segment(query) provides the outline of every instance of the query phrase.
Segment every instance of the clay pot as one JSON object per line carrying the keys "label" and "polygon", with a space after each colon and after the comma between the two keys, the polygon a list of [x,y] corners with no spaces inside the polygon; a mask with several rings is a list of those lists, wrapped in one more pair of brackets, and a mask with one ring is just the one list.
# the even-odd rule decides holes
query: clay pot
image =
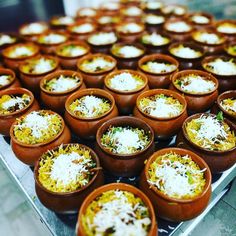
{"label": "clay pot", "polygon": [[[136,70],[138,66],[138,62],[141,57],[145,54],[145,48],[140,44],[132,43],[134,44],[128,43],[117,43],[112,46],[111,51],[112,56],[117,60],[117,63],[118,69],[131,69]],[[125,46],[133,46],[137,48],[142,50],[142,52],[139,56],[133,57],[127,57],[124,55],[120,54],[116,52],[116,48],[120,48]]]}
{"label": "clay pot", "polygon": [[[104,80],[105,76],[116,69],[117,61],[112,57],[105,54],[101,54],[97,53],[99,54],[89,54],[85,56],[84,56],[77,61],[77,66],[78,70],[81,74],[87,87],[96,88],[102,88],[104,84]],[[99,71],[93,72],[89,72],[83,71],[80,67],[81,64],[86,60],[90,60],[95,57],[102,57],[109,61],[114,63],[114,66],[111,68],[106,69]]]}
{"label": "clay pot", "polygon": [[[143,14],[143,12],[140,6],[136,5],[132,5],[132,6],[125,4],[127,5],[123,5],[120,11],[120,13],[125,22],[130,21],[138,22],[141,21],[141,18]],[[136,9],[137,11],[135,14],[133,9]],[[131,13],[130,10],[130,9],[132,9]]]}
{"label": "clay pot", "polygon": [[[139,39],[142,35],[145,29],[145,26],[141,23],[132,22],[128,22],[124,21],[126,22],[118,23],[116,27],[116,32],[119,38],[122,42],[129,43],[133,43]],[[120,29],[123,27],[128,24],[129,24],[132,23],[139,25],[141,29],[140,30],[140,31],[132,33],[133,32],[124,32]]]}
{"label": "clay pot", "polygon": [[23,67],[24,69],[24,65],[30,63],[30,59],[21,64],[19,67],[21,81],[24,86],[25,87],[31,91],[36,95],[39,95],[40,91],[40,82],[46,75],[55,71],[58,69],[59,65],[58,59],[55,57],[47,55],[43,55],[45,56],[40,56],[33,58],[32,59],[32,60],[43,57],[43,58],[47,58],[55,61],[55,67],[53,68],[49,71],[42,73],[38,74],[32,73],[28,73],[24,72]]}
{"label": "clay pot", "polygon": [[[85,88],[85,86],[83,82],[83,79],[79,72],[72,71],[68,70],[58,70],[45,76],[40,82],[40,94],[41,102],[49,109],[59,113],[64,113],[66,99],[73,93],[77,91]],[[43,86],[49,81],[60,76],[72,77],[76,77],[80,80],[76,87],[73,88],[69,90],[61,92],[49,91]]]}
{"label": "clay pot", "polygon": [[[39,54],[39,47],[36,45],[32,43],[19,43],[8,47],[2,51],[3,61],[7,68],[12,69],[12,70],[17,71],[18,68],[21,63],[28,59],[32,58],[37,55]],[[9,56],[9,52],[13,50],[18,47],[22,47],[20,46],[25,46],[33,48],[33,50],[32,55],[28,56],[14,57]]]}
{"label": "clay pot", "polygon": [[219,95],[214,105],[211,110],[211,113],[216,114],[221,111],[222,113],[223,111],[223,116],[228,119],[228,120],[232,122],[233,125],[236,129],[236,114],[233,114],[224,109],[221,103],[224,99],[231,98],[235,99],[236,97],[236,90],[229,90]]}
{"label": "clay pot", "polygon": [[157,45],[151,44],[147,42],[146,43],[144,39],[146,35],[150,35],[152,34],[147,32],[143,34],[140,40],[141,43],[145,46],[147,54],[154,54],[158,53],[167,54],[169,45],[171,44],[171,38],[167,35],[163,33],[158,33],[161,37],[165,37],[167,40],[165,44]]}
{"label": "clay pot", "polygon": [[39,105],[37,101],[35,100],[34,96],[30,91],[23,88],[18,87],[15,88],[11,88],[4,90],[0,91],[0,97],[2,97],[4,95],[20,95],[25,94],[29,95],[31,99],[28,105],[22,109],[11,113],[9,114],[0,114],[0,134],[7,136],[11,135],[10,134],[10,129],[11,125],[15,122],[16,118],[20,118],[19,117],[32,111],[38,110],[39,109]]}
{"label": "clay pot", "polygon": [[235,41],[236,39],[236,32],[234,32],[230,33],[226,31],[226,32],[219,29],[219,27],[223,24],[227,23],[232,24],[235,28],[236,26],[236,20],[228,19],[224,20],[221,20],[216,22],[215,25],[216,31],[222,34],[226,37],[228,41]]}
{"label": "clay pot", "polygon": [[[58,146],[62,144],[70,143],[71,139],[71,136],[70,131],[66,125],[65,124],[63,119],[61,117],[62,123],[62,128],[60,132],[54,137],[53,138],[42,143],[34,144],[26,144],[21,142],[16,139],[13,130],[18,121],[15,121],[12,125],[10,129],[11,145],[13,151],[17,158],[24,163],[31,166],[34,166],[36,161],[37,161],[42,154],[48,150]],[[51,111],[47,111],[51,114],[55,114],[55,113]]]}
{"label": "clay pot", "polygon": [[87,19],[91,20],[95,17],[96,17],[97,14],[97,10],[95,8],[89,7],[83,7],[85,8],[80,8],[76,13],[76,20],[86,19],[87,21]]}
{"label": "clay pot", "polygon": [[0,87],[0,91],[2,91],[6,89],[13,88],[21,87],[21,85],[19,81],[16,77],[14,71],[8,69],[2,68],[0,68],[0,76],[4,75],[8,75],[11,76],[12,79],[11,80],[8,84],[1,86]]}
{"label": "clay pot", "polygon": [[[1,55],[2,50],[19,42],[20,40],[20,39],[16,33],[0,33],[0,59],[2,55]],[[1,38],[5,36],[7,36],[11,38],[12,39],[11,42],[5,42],[5,39],[2,43],[2,39]]]}
{"label": "clay pot", "polygon": [[161,14],[171,19],[184,19],[186,16],[188,9],[186,6],[178,4],[169,4],[167,5],[162,7],[161,10]]}
{"label": "clay pot", "polygon": [[118,2],[112,1],[108,1],[110,2],[105,2],[100,5],[99,12],[100,15],[114,16],[118,15],[121,7],[121,4]]}
{"label": "clay pot", "polygon": [[[121,20],[122,20],[120,16],[116,15],[112,16],[104,14],[100,14],[96,19],[97,25],[98,23],[98,28],[99,30],[107,32],[114,31],[115,29],[116,24],[121,22]],[[105,22],[102,20],[107,18],[111,20],[105,20]]]}
{"label": "clay pot", "polygon": [[[66,110],[65,115],[65,119],[67,123],[73,132],[82,139],[86,139],[91,140],[95,139],[95,137],[97,130],[105,121],[109,120],[114,117],[118,116],[118,112],[117,107],[116,107],[114,98],[107,92],[103,90],[94,88],[90,88],[92,89],[84,89],[76,92],[69,96],[66,101],[65,106]],[[70,105],[73,101],[87,95],[92,95],[105,98],[109,100],[111,102],[111,106],[110,110],[98,117],[93,118],[79,117],[74,114],[70,109],[69,107]]]}
{"label": "clay pot", "polygon": [[[148,196],[152,203],[156,212],[157,216],[166,220],[177,222],[193,219],[202,213],[207,206],[209,202],[211,195],[211,181],[212,179],[210,170],[207,164],[203,161],[201,157],[190,151],[185,149],[175,148],[166,148],[160,150],[156,152],[148,159],[144,169],[141,176],[140,183],[140,189]],[[158,157],[170,152],[174,152],[182,156],[188,155],[201,169],[207,169],[204,171],[206,183],[203,190],[201,194],[191,199],[177,199],[169,196],[163,193],[159,190],[153,185],[148,182],[149,176],[148,171],[154,160]]]}
{"label": "clay pot", "polygon": [[[37,37],[41,34],[46,33],[49,29],[49,27],[47,23],[43,21],[39,21],[37,22],[27,23],[20,26],[19,30],[19,34],[23,37],[23,39],[27,41],[31,41],[33,42],[37,40]],[[28,26],[29,27],[33,27],[31,25],[34,24],[40,24],[42,27],[41,33],[40,31],[36,31],[34,32],[31,30],[27,31]],[[26,33],[25,31],[26,29]]]}
{"label": "clay pot", "polygon": [[[80,20],[78,21],[74,24],[68,27],[67,30],[70,35],[70,38],[73,40],[77,40],[86,41],[90,35],[96,32],[97,26],[98,25],[94,22],[89,20],[84,19],[86,20]],[[86,24],[90,24],[92,27],[93,28],[89,31],[85,32],[81,32],[81,33],[76,31],[75,28]]]}
{"label": "clay pot", "polygon": [[[192,113],[203,112],[207,110],[213,105],[217,98],[218,94],[218,81],[215,77],[208,73],[203,71],[197,70],[184,70],[173,74],[172,78],[172,82],[170,86],[170,89],[183,95],[187,103],[187,107],[188,113]],[[175,81],[182,77],[193,74],[204,78],[208,78],[206,79],[212,81],[215,83],[215,87],[213,91],[201,93],[194,93],[182,91],[180,87],[176,85]]]}
{"label": "clay pot", "polygon": [[114,33],[112,32],[99,31],[97,32],[96,32],[92,34],[88,37],[87,42],[90,46],[91,47],[91,51],[94,53],[98,53],[109,54],[110,52],[110,50],[113,44],[117,42],[118,38],[116,36],[116,40],[110,43],[106,44],[102,43],[103,44],[98,44],[97,41],[95,45],[91,40],[91,39],[93,36],[94,35],[105,33],[105,34],[108,33]]}
{"label": "clay pot", "polygon": [[[212,55],[219,54],[223,53],[224,47],[225,41],[226,43],[226,38],[221,34],[216,32],[215,30],[209,29],[201,29],[203,30],[198,30],[192,33],[192,37],[191,35],[193,41],[204,49],[205,53],[205,55]],[[207,42],[202,42],[198,40],[196,35],[200,33],[211,33],[216,35],[221,39],[219,43],[215,44],[205,43]]]}
{"label": "clay pot", "polygon": [[[47,189],[42,185],[39,179],[39,169],[40,165],[41,157],[37,161],[35,165],[34,173],[35,185],[36,193],[40,201],[43,205],[49,209],[58,213],[67,214],[76,213],[87,196],[96,189],[103,184],[104,180],[103,174],[101,169],[100,164],[98,157],[94,151],[85,145],[79,144],[82,147],[89,151],[93,159],[96,163],[96,168],[95,173],[93,177],[88,184],[77,190],[69,192],[54,192]],[[54,151],[58,149],[58,147],[53,148],[48,151]],[[62,147],[72,146],[74,144],[67,144]]]}
{"label": "clay pot", "polygon": [[[179,18],[175,19],[171,19],[165,22],[164,26],[163,27],[165,33],[171,37],[173,41],[179,42],[188,41],[191,39],[191,34],[193,30],[193,28],[191,24],[186,21],[182,19],[178,19]],[[179,31],[178,29],[174,30],[170,30],[169,27],[169,25],[174,23],[178,23],[179,22],[184,22],[189,25],[189,30],[187,31]]]}
{"label": "clay pot", "polygon": [[232,48],[236,47],[236,39],[235,41],[229,42],[229,43],[225,45],[224,50],[227,55],[228,56],[236,58],[236,54],[235,50],[230,50],[231,46]]}
{"label": "clay pot", "polygon": [[[105,78],[104,83],[105,90],[107,90],[114,98],[116,102],[117,106],[119,110],[119,114],[131,114],[135,105],[138,95],[144,91],[146,91],[149,89],[148,84],[148,80],[146,76],[142,73],[137,71],[129,70],[119,70],[108,74]],[[128,73],[135,76],[141,77],[144,82],[143,86],[137,89],[129,91],[123,91],[112,88],[109,84],[109,80],[113,78],[113,77],[123,73]]]}
{"label": "clay pot", "polygon": [[[213,28],[214,15],[213,17],[213,15],[206,12],[194,12],[187,15],[188,22],[189,21],[190,21],[195,29],[199,30],[202,29]],[[205,22],[201,20],[197,20],[196,17],[203,17],[207,20]]]}
{"label": "clay pot", "polygon": [[[121,116],[109,120],[101,125],[97,132],[96,137],[96,143],[95,148],[96,152],[100,158],[102,166],[110,173],[115,176],[131,177],[134,176],[139,175],[144,165],[144,161],[154,152],[154,134],[150,126],[140,119],[134,117],[126,116]],[[121,126],[125,127],[127,126],[142,129],[146,132],[150,134],[150,142],[145,149],[132,154],[117,154],[110,151],[104,147],[101,143],[101,139],[103,135],[107,130],[111,126]]]}
{"label": "clay pot", "polygon": [[[193,43],[185,42],[177,42],[179,43],[174,43],[170,45],[168,50],[170,55],[174,57],[179,63],[180,70],[195,69],[200,69],[201,67],[201,61],[205,53],[203,48]],[[181,45],[183,45],[183,47],[187,47],[192,49],[196,51],[201,53],[201,55],[197,57],[194,58],[182,57],[175,55],[172,51],[173,48],[177,48]]]}
{"label": "clay pot", "polygon": [[206,71],[212,74],[213,74],[213,76],[217,78],[219,83],[219,92],[223,92],[228,90],[232,90],[236,89],[235,77],[236,75],[221,75],[214,73],[206,67],[204,65],[208,63],[209,62],[213,61],[218,58],[220,58],[224,60],[229,60],[233,59],[234,63],[236,63],[236,59],[231,58],[226,56],[219,56],[215,55],[217,56],[213,56],[205,57],[202,61],[202,68]]}
{"label": "clay pot", "polygon": [[[230,150],[224,151],[214,151],[203,148],[199,146],[198,146],[190,140],[187,134],[186,128],[186,124],[192,120],[192,119],[199,118],[202,114],[211,116],[215,116],[215,115],[207,113],[199,113],[189,117],[185,120],[181,130],[177,136],[176,143],[177,147],[185,148],[192,151],[203,158],[204,160],[208,165],[209,166],[212,173],[219,173],[224,171],[228,169],[233,166],[236,162],[236,147]],[[230,122],[226,119],[223,121],[229,125],[231,130],[236,131],[235,126],[234,128],[231,122]]]}
{"label": "clay pot", "polygon": [[[154,131],[155,135],[156,138],[163,139],[167,139],[177,134],[181,128],[184,121],[187,117],[187,113],[186,109],[187,107],[187,103],[183,96],[173,91],[164,89],[154,89],[142,93],[139,95],[136,101],[136,105],[133,112],[134,116],[139,118],[151,126]],[[174,98],[178,99],[183,106],[183,110],[178,116],[167,118],[160,118],[152,116],[143,112],[139,106],[139,103],[141,99],[147,97],[156,95],[158,94],[163,94],[167,96],[171,96]]]}
{"label": "clay pot", "polygon": [[[164,16],[157,15],[155,14],[146,14],[146,16],[144,16],[143,20],[145,25],[145,29],[149,32],[162,32],[164,23],[165,23],[166,19]],[[159,18],[159,21],[158,19],[156,24],[155,21],[151,21],[149,20],[152,16],[154,20],[155,17]]]}
{"label": "clay pot", "polygon": [[[171,82],[171,75],[178,71],[179,64],[177,60],[170,56],[162,54],[151,54],[153,55],[148,55],[141,58],[138,62],[138,69],[146,75],[148,79],[148,84],[151,89],[158,88],[168,88]],[[145,70],[141,66],[149,61],[156,61],[158,62],[172,64],[176,66],[176,69],[170,72],[160,73],[156,73]]]}
{"label": "clay pot", "polygon": [[[40,50],[42,53],[49,54],[55,54],[56,48],[58,46],[68,41],[69,38],[67,34],[63,32],[55,31],[49,31],[49,32],[42,34],[37,38],[36,42],[40,48]],[[42,42],[40,41],[41,39],[50,35],[53,34],[59,35],[64,37],[64,40],[62,42],[56,43],[52,43]]]}
{"label": "clay pot", "polygon": [[110,190],[117,190],[127,191],[132,193],[136,196],[142,199],[142,200],[147,208],[148,208],[151,220],[151,226],[147,236],[151,236],[158,235],[157,226],[155,215],[152,204],[151,203],[147,196],[141,191],[137,188],[127,184],[121,183],[111,183],[113,184],[108,184],[98,188],[89,195],[87,197],[84,201],[80,208],[76,230],[77,236],[84,236],[86,235],[85,230],[83,227],[82,220],[84,213],[85,215],[86,210],[90,203],[98,197],[103,193]]}
{"label": "clay pot", "polygon": [[165,5],[161,2],[159,1],[155,2],[157,1],[149,1],[151,2],[146,1],[148,2],[143,2],[142,7],[145,13],[149,13],[154,14],[161,15],[161,8]]}
{"label": "clay pot", "polygon": [[[76,70],[77,68],[77,60],[83,56],[88,54],[90,52],[90,48],[86,43],[78,41],[73,41],[69,42],[59,45],[56,49],[55,53],[59,60],[60,64],[62,68],[67,69]],[[66,56],[61,54],[60,52],[65,46],[69,46],[70,45],[82,46],[86,51],[83,55],[75,56]]]}

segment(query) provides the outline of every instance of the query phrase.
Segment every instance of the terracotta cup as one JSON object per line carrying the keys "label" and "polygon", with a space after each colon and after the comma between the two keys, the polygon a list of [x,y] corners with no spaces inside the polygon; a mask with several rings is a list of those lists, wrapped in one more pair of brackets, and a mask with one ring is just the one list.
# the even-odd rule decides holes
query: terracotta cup
{"label": "terracotta cup", "polygon": [[11,78],[10,82],[8,84],[1,86],[0,87],[0,91],[2,91],[6,89],[13,88],[21,87],[21,85],[18,79],[16,78],[15,73],[15,72],[9,69],[1,68],[0,69],[0,76],[7,75],[9,75]]}
{"label": "terracotta cup", "polygon": [[[175,148],[164,148],[154,153],[147,161],[144,169],[141,175],[140,184],[140,189],[148,196],[152,203],[156,212],[157,216],[166,220],[177,222],[193,219],[202,213],[207,206],[209,202],[211,195],[211,183],[212,179],[210,170],[208,166],[202,158],[193,152],[185,149]],[[188,155],[201,169],[205,169],[204,175],[206,182],[203,191],[197,196],[193,198],[189,199],[179,199],[171,197],[163,193],[157,188],[153,185],[148,182],[149,176],[148,171],[152,162],[156,160],[157,157],[165,154],[170,152],[174,152],[182,156]]]}

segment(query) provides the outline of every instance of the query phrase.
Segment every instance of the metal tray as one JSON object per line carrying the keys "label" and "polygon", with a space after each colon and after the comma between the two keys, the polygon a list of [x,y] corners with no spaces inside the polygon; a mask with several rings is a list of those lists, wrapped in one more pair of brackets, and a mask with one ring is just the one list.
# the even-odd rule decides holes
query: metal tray
{"label": "metal tray", "polygon": [[[10,143],[10,139],[0,135],[0,159],[4,164],[11,175],[23,191],[37,213],[40,221],[45,227],[45,228],[50,234],[60,236],[68,236],[75,235],[75,229],[77,218],[77,214],[69,215],[63,215],[54,213],[43,206],[40,202],[35,192],[33,170],[28,166],[19,161],[15,156],[11,149]],[[174,236],[182,234],[187,235],[202,219],[227,191],[227,186],[233,179],[236,175],[236,163],[232,168],[226,171],[222,174],[214,175],[212,187],[213,192],[211,200],[208,206],[202,214],[196,218],[192,220],[184,222],[175,223],[159,219],[158,220],[158,232],[160,236],[172,235]],[[125,182],[137,186],[139,181],[138,177],[128,178],[117,178],[105,173],[106,183],[115,182]],[[173,146],[174,139],[168,141],[156,143],[157,149],[168,146]],[[90,143],[85,143],[90,146],[94,146]],[[78,141],[78,139],[73,141]]]}

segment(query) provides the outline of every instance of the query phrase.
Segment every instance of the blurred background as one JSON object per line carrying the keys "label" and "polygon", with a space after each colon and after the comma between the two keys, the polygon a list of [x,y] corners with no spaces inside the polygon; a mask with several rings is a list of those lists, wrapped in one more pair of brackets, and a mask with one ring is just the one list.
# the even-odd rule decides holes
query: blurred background
{"label": "blurred background", "polygon": [[[47,20],[53,15],[63,15],[65,14],[74,16],[79,7],[85,7],[90,6],[94,7],[98,6],[101,2],[110,1],[108,0],[0,0],[0,31],[13,31],[17,29],[21,24],[31,21],[43,20]],[[165,0],[164,3],[176,3],[180,4],[187,5],[191,11],[207,11],[210,13],[214,14],[217,19],[226,18],[232,18],[236,19],[236,0],[183,0],[179,1],[175,0]]]}

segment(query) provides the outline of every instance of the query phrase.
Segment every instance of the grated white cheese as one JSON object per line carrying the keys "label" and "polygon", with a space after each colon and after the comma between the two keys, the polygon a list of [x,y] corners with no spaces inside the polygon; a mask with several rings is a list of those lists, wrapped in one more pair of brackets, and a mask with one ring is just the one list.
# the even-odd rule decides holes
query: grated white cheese
{"label": "grated white cheese", "polygon": [[112,17],[110,16],[103,16],[99,18],[98,21],[100,24],[107,24],[112,23]]}
{"label": "grated white cheese", "polygon": [[67,51],[68,55],[72,57],[75,57],[83,55],[86,53],[87,53],[87,49],[83,47],[78,45],[74,45],[74,47],[72,48],[68,48]]}
{"label": "grated white cheese", "polygon": [[82,102],[76,107],[74,111],[78,111],[84,114],[87,114],[84,116],[89,117],[93,117],[97,115],[95,114],[101,113],[103,109],[101,105],[104,103],[103,99],[92,95],[87,95],[82,98],[84,99],[80,101]]}
{"label": "grated white cheese", "polygon": [[191,74],[181,79],[181,83],[180,87],[183,91],[187,92],[200,93],[210,92],[214,90],[216,86],[216,85],[213,81],[205,79],[201,76],[195,74]]}
{"label": "grated white cheese", "polygon": [[[70,152],[72,153],[65,154],[61,154],[56,158],[52,159],[54,160],[51,171],[50,176],[52,179],[57,181],[57,185],[63,184],[65,186],[75,182],[82,177],[83,177],[83,175],[88,173],[90,171],[87,169],[87,165],[91,160],[82,156],[75,152]],[[84,178],[82,184],[82,185],[86,185],[89,181],[88,180]]]}
{"label": "grated white cheese", "polygon": [[128,46],[123,46],[119,49],[118,54],[121,54],[123,57],[128,58],[138,57],[142,55],[143,54],[143,50],[138,48],[134,46],[130,46],[126,45]]}
{"label": "grated white cheese", "polygon": [[172,48],[171,51],[173,54],[174,55],[178,57],[185,58],[190,58],[188,59],[197,58],[203,55],[202,54],[200,51],[196,51],[196,50],[189,47],[187,46],[181,45],[175,48]]}
{"label": "grated white cheese", "polygon": [[60,16],[62,17],[57,17],[54,22],[59,25],[59,24],[66,25],[70,25],[74,23],[74,19],[72,17],[68,16]]}
{"label": "grated white cheese", "polygon": [[143,39],[144,43],[151,44],[154,46],[161,46],[169,43],[170,41],[170,39],[161,35],[162,34],[156,34],[158,33],[154,32],[151,34],[147,34],[142,37],[142,41]]}
{"label": "grated white cheese", "polygon": [[89,8],[83,8],[85,9],[81,9],[79,12],[79,16],[80,16],[84,17],[87,16],[91,17],[96,15],[96,10]]}
{"label": "grated white cheese", "polygon": [[17,40],[15,38],[10,36],[11,35],[3,34],[1,35],[0,36],[0,46],[6,44],[10,44],[15,42]]}
{"label": "grated white cheese", "polygon": [[4,86],[10,83],[10,76],[8,75],[0,75],[0,87],[3,86]]}
{"label": "grated white cheese", "polygon": [[225,23],[221,24],[217,27],[217,31],[222,33],[231,34],[236,34],[236,22],[235,24],[231,23]]}
{"label": "grated white cheese", "polygon": [[234,111],[232,112],[236,113],[236,100],[232,101],[232,105],[231,103],[230,105],[225,103],[225,100],[228,100],[226,99],[222,100],[220,104],[226,111]]}
{"label": "grated white cheese", "polygon": [[51,63],[51,60],[46,58],[42,58],[44,57],[40,58],[39,61],[38,59],[34,66],[34,73],[39,74],[47,72],[53,69],[53,67]]}
{"label": "grated white cheese", "polygon": [[194,35],[194,39],[200,42],[201,42],[209,44],[217,44],[221,43],[221,38],[216,34],[215,33],[201,32],[201,33]]}
{"label": "grated white cheese", "polygon": [[124,236],[122,235],[133,236],[135,235],[140,236],[146,236],[148,233],[144,227],[150,225],[152,220],[148,217],[142,219],[138,219],[135,213],[137,208],[142,208],[143,211],[147,210],[147,206],[142,206],[139,202],[134,206],[130,203],[127,197],[125,196],[123,191],[116,190],[115,194],[117,195],[117,198],[101,204],[101,208],[96,214],[94,218],[92,223],[88,224],[92,227],[95,227],[97,234],[95,235],[103,235],[106,230],[110,228],[114,229],[114,233],[111,235],[118,236]]}
{"label": "grated white cheese", "polygon": [[48,114],[47,116],[41,116],[39,112],[35,111],[33,111],[25,116],[24,122],[21,124],[17,124],[16,127],[18,127],[20,129],[24,128],[28,128],[31,130],[32,136],[36,138],[40,138],[42,137],[44,133],[41,131],[47,130],[49,126],[51,120],[55,115]]}
{"label": "grated white cheese", "polygon": [[209,62],[204,65],[204,69],[205,68],[210,71],[216,74],[221,75],[236,75],[236,63],[234,61],[230,60],[223,60],[220,58],[218,58],[213,61]]}
{"label": "grated white cheese", "polygon": [[52,90],[52,91],[59,92],[63,92],[71,89],[77,86],[79,81],[79,78],[77,77],[72,77],[61,75],[59,75],[61,76],[54,81],[53,82],[50,86]]}
{"label": "grated white cheese", "polygon": [[110,79],[110,86],[115,89],[117,90],[124,91],[129,91],[134,90],[143,85],[144,83],[145,82],[141,80],[137,80],[132,74],[125,72],[116,75]]}
{"label": "grated white cheese", "polygon": [[18,46],[13,48],[13,49],[9,51],[9,57],[16,58],[26,56],[30,56],[34,54],[34,52],[31,47],[25,46],[21,45],[23,46]]}
{"label": "grated white cheese", "polygon": [[108,3],[104,3],[100,6],[104,9],[109,10],[119,10],[120,6],[121,5],[117,2],[106,2]]}
{"label": "grated white cheese", "polygon": [[36,22],[28,24],[21,28],[20,33],[24,35],[37,34],[43,33],[46,29],[47,30],[48,27],[45,25],[38,22]]}
{"label": "grated white cheese", "polygon": [[193,15],[191,18],[192,22],[199,24],[207,24],[211,21],[205,16],[201,15]]}
{"label": "grated white cheese", "polygon": [[127,8],[123,11],[125,15],[130,16],[138,16],[142,14],[142,10],[139,8],[135,6],[132,6]]}
{"label": "grated white cheese", "polygon": [[78,25],[73,27],[72,30],[73,32],[81,34],[86,33],[92,32],[94,30],[94,26],[92,24],[88,23],[83,23],[85,24]]}
{"label": "grated white cheese", "polygon": [[184,32],[188,32],[192,30],[192,28],[189,24],[184,21],[178,21],[176,22],[172,22],[166,25],[166,29],[173,32],[177,32],[179,33]]}
{"label": "grated white cheese", "polygon": [[2,103],[2,107],[4,110],[8,110],[10,108],[16,106],[14,105],[18,105],[18,110],[19,110],[23,109],[27,104],[25,103],[30,101],[30,97],[24,98],[17,96],[15,97],[13,97],[9,100]]}
{"label": "grated white cheese", "polygon": [[[168,159],[164,159],[161,163],[156,166],[155,173],[157,180],[155,181],[148,180],[149,183],[157,187],[166,194],[170,196],[178,196],[178,198],[185,197],[183,196],[195,194],[194,193],[196,188],[198,184],[196,183],[190,183],[189,181],[189,177],[187,173],[190,173],[193,177],[199,174],[201,174],[201,172],[205,171],[205,169],[201,170],[194,169],[192,166],[183,164],[180,161],[176,161],[172,162]],[[185,159],[189,159],[191,158],[187,155],[186,155],[181,158]]]}
{"label": "grated white cheese", "polygon": [[149,24],[160,24],[164,22],[165,20],[166,19],[162,16],[151,14],[147,14],[145,17],[145,22]]}
{"label": "grated white cheese", "polygon": [[114,32],[100,32],[92,35],[88,38],[88,42],[94,45],[103,45],[112,44],[116,42],[117,40],[117,38]]}
{"label": "grated white cheese", "polygon": [[51,33],[42,37],[43,43],[50,44],[57,44],[62,43],[66,41],[66,36],[59,34],[53,33]]}
{"label": "grated white cheese", "polygon": [[146,71],[146,68],[147,68],[148,71],[155,73],[168,73],[173,71],[177,69],[176,65],[172,64],[161,63],[153,61],[149,61],[146,63],[147,64],[142,66],[145,67],[143,66],[147,67],[145,68]]}
{"label": "grated white cheese", "polygon": [[92,61],[85,63],[83,63],[82,68],[83,70],[93,72],[97,71],[97,68],[100,68],[100,70],[110,69],[114,67],[115,63],[113,61],[109,61],[102,57],[94,57]]}
{"label": "grated white cheese", "polygon": [[158,1],[148,1],[146,4],[146,8],[152,10],[160,9],[163,5],[163,3]]}
{"label": "grated white cheese", "polygon": [[143,29],[144,28],[140,25],[136,23],[132,23],[134,22],[130,23],[127,23],[117,28],[122,32],[125,33],[137,33],[142,31]]}
{"label": "grated white cheese", "polygon": [[174,11],[173,10],[174,14],[178,15],[182,15],[185,14],[186,11],[185,8],[179,6],[175,6]]}

